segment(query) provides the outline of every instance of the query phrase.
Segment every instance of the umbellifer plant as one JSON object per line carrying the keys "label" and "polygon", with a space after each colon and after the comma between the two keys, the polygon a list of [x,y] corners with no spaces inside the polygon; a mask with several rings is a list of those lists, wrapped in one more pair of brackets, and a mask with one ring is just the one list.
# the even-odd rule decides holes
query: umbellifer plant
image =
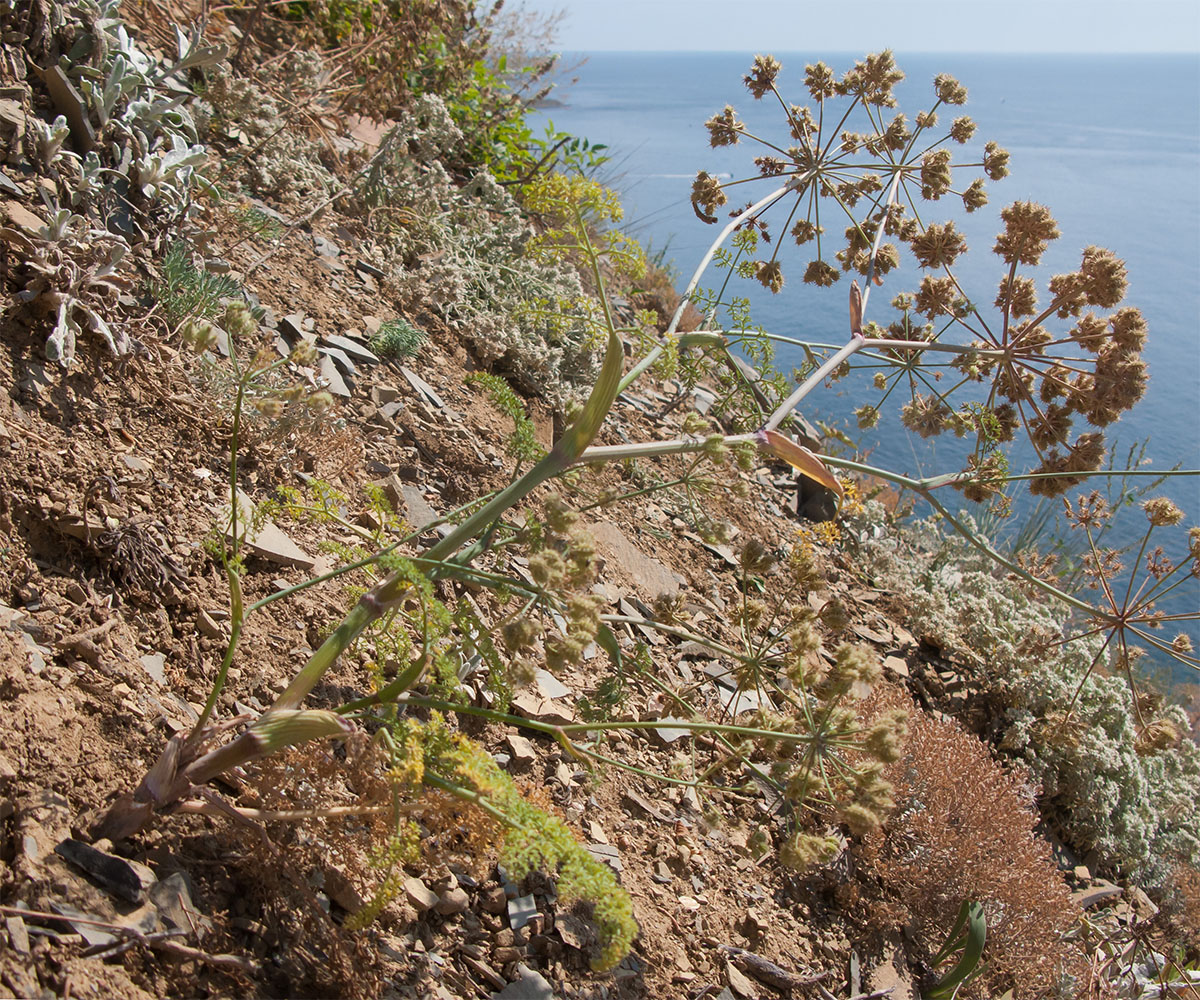
{"label": "umbellifer plant", "polygon": [[[622,655],[607,622],[577,588],[586,570],[586,547],[570,538],[570,517],[551,504],[542,533],[558,533],[560,545],[535,547],[526,579],[476,568],[508,513],[541,487],[581,464],[672,454],[703,455],[715,462],[760,450],[784,460],[840,497],[846,489],[830,467],[870,473],[918,492],[983,551],[1029,583],[1104,623],[1112,614],[1064,592],[1003,557],[946,508],[934,491],[948,485],[981,497],[1009,482],[1001,448],[1021,430],[1028,434],[1041,459],[1030,478],[1040,491],[1061,492],[1097,471],[1103,448],[1095,428],[1071,438],[1073,421],[1101,428],[1135,401],[1145,380],[1139,352],[1145,328],[1135,309],[1117,309],[1125,290],[1123,265],[1108,252],[1089,247],[1077,271],[1053,278],[1043,307],[1019,268],[1034,263],[1057,232],[1045,208],[1022,202],[1007,209],[995,250],[1006,265],[993,315],[968,301],[952,271],[965,246],[952,223],[925,222],[916,207],[949,194],[963,168],[1003,177],[1008,155],[989,142],[977,158],[958,165],[944,143],[968,143],[975,126],[963,116],[939,130],[938,109],[963,103],[966,90],[948,76],[936,78],[934,104],[911,123],[902,114],[886,118],[900,73],[885,53],[869,57],[838,79],[823,63],[807,68],[806,82],[817,111],[788,105],[774,86],[780,64],[760,56],[746,82],[754,96],[778,98],[794,145],[767,144],[757,171],[774,189],[729,220],[688,284],[691,296],[713,257],[778,292],[784,283],[777,242],[764,260],[757,253],[769,209],[789,207],[785,226],[799,245],[816,244],[804,279],[823,288],[852,270],[865,280],[849,287],[849,336],[780,401],[746,391],[737,404],[756,429],[732,435],[697,427],[675,440],[606,446],[593,445],[618,394],[655,365],[676,355],[691,366],[728,365],[741,332],[713,329],[677,336],[681,307],[661,342],[625,372],[622,333],[605,292],[606,267],[638,265],[637,255],[616,231],[597,232],[596,219],[615,221],[616,209],[597,184],[551,177],[530,190],[533,208],[552,221],[536,247],[550,259],[575,261],[587,274],[600,308],[579,318],[595,327],[604,353],[599,375],[584,404],[553,447],[507,488],[468,507],[444,537],[418,555],[401,556],[398,541],[334,573],[373,568],[374,580],[265,713],[248,723],[216,720],[215,711],[247,615],[298,587],[244,607],[239,586],[236,437],[231,459],[230,549],[221,554],[233,595],[232,636],[206,708],[190,732],[176,736],[134,791],[114,804],[100,828],[110,838],[129,836],[169,810],[238,812],[218,799],[208,783],[229,770],[306,742],[368,734],[380,749],[398,793],[431,786],[476,804],[509,827],[514,871],[541,864],[562,869],[561,894],[591,899],[602,932],[597,967],[611,968],[628,948],[635,930],[628,899],[607,870],[588,859],[562,826],[527,805],[475,744],[447,728],[446,714],[467,713],[543,731],[575,755],[612,761],[582,738],[595,731],[662,726],[661,721],[596,721],[563,726],[516,719],[502,710],[473,707],[453,698],[454,648],[503,666],[504,657],[479,616],[454,617],[434,592],[433,582],[452,578],[502,589],[526,611],[553,608],[559,629],[541,643],[549,664],[573,661],[593,638],[620,668]],[[772,705],[750,725],[704,719],[679,697],[671,727],[708,734],[721,754],[748,765],[795,804],[831,807],[854,833],[876,826],[891,801],[878,774],[904,732],[901,717],[863,730],[843,702],[870,683],[879,668],[865,652],[846,646],[827,667],[812,667],[812,619],[802,613],[779,619],[784,604],[747,601],[739,615],[745,648],[719,650],[736,659],[739,684],[761,690]],[[854,462],[818,457],[785,431],[795,408],[813,389],[863,357],[884,369],[876,383],[884,397],[902,387],[905,423],[925,434],[951,429],[975,434],[978,445],[966,469],[920,481]],[[367,696],[332,708],[305,708],[306,700],[341,655],[371,629],[403,620],[418,636]],[[899,318],[885,329],[866,320],[869,295],[898,264],[901,242],[928,273],[916,293],[893,299]],[[837,843],[796,823],[783,858],[798,867],[825,858]],[[516,674],[527,668],[538,638],[515,627],[529,616],[509,612],[500,628]],[[701,173],[692,194],[699,216],[713,223],[731,185]],[[708,122],[714,146],[753,139],[729,108]],[[402,861],[413,840],[402,811],[395,811],[390,858]],[[745,589],[768,570],[761,553],[748,548],[742,556]],[[983,203],[983,181],[976,176],[959,191],[968,209]],[[692,637],[664,612],[638,625]],[[928,373],[942,357],[950,358],[951,386],[935,385]],[[831,213],[844,231],[836,253],[822,237]],[[788,571],[799,586],[811,571],[802,550]],[[976,396],[956,409],[950,396],[970,386]],[[416,707],[433,713],[423,722],[408,712]],[[874,420],[880,399],[863,416]],[[426,679],[434,693],[415,690]]]}

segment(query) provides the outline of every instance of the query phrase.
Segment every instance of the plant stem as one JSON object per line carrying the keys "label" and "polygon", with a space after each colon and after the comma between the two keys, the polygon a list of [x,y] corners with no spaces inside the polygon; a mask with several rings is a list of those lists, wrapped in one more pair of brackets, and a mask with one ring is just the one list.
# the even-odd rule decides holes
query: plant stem
{"label": "plant stem", "polygon": [[189,734],[189,741],[196,739],[207,724],[216,706],[217,701],[224,687],[240,637],[245,615],[239,573],[231,566],[227,566],[227,578],[230,592],[231,632],[220,668],[204,707],[199,718]]}
{"label": "plant stem", "polygon": [[827,360],[811,375],[779,406],[766,423],[764,430],[776,430],[779,426],[790,414],[797,404],[801,401],[822,381],[844,361],[868,343],[861,337],[855,336]]}

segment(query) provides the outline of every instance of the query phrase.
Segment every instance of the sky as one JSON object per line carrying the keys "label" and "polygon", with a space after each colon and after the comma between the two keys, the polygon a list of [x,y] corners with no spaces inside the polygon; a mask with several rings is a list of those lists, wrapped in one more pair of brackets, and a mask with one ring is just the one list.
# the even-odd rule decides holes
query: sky
{"label": "sky", "polygon": [[532,12],[564,12],[554,48],[563,51],[796,51],[865,52],[887,47],[902,52],[1200,52],[1200,2],[1196,0],[867,0],[813,2],[809,0],[525,0],[519,5]]}

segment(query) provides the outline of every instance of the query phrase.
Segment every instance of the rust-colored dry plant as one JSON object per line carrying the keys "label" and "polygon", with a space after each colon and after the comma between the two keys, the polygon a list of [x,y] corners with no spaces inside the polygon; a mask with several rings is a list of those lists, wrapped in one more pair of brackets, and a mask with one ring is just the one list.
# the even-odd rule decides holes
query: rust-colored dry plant
{"label": "rust-colored dry plant", "polygon": [[1066,885],[1051,858],[1049,846],[1033,832],[1038,819],[1029,785],[1017,775],[998,766],[985,745],[952,723],[937,721],[924,713],[912,712],[905,756],[889,768],[897,808],[882,830],[867,836],[862,849],[866,866],[909,911],[917,939],[930,957],[942,943],[963,901],[981,902],[987,916],[986,970],[964,995],[997,996],[1011,988],[1015,998],[1072,995],[1084,984],[1087,967],[1083,957],[1064,937],[1079,916]]}
{"label": "rust-colored dry plant", "polygon": [[1161,913],[1161,923],[1167,940],[1178,944],[1183,950],[1182,958],[1192,962],[1200,961],[1200,870],[1187,864],[1178,864],[1172,872],[1171,881],[1173,891]]}

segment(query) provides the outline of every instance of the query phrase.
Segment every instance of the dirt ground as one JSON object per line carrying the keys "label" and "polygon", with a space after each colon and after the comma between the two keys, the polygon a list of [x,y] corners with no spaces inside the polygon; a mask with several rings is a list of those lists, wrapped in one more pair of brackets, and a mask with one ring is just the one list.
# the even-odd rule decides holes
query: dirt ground
{"label": "dirt ground", "polygon": [[[355,746],[322,742],[212,782],[209,815],[177,811],[118,844],[93,838],[94,825],[117,796],[131,791],[173,737],[197,721],[227,645],[229,588],[209,541],[228,492],[232,404],[220,357],[197,358],[141,298],[123,304],[140,350],[117,361],[90,343],[70,370],[44,360],[45,321],[16,304],[17,279],[6,272],[0,339],[0,914],[6,922],[0,981],[11,996],[108,998],[242,996],[473,998],[912,997],[909,945],[897,928],[872,925],[859,901],[873,889],[854,869],[852,851],[806,876],[788,871],[770,846],[785,826],[780,800],[763,787],[696,790],[612,767],[591,769],[540,734],[470,718],[460,722],[535,799],[560,816],[630,892],[640,932],[630,956],[610,975],[590,971],[596,932],[585,912],[559,903],[552,879],[536,874],[516,885],[496,866],[495,832],[471,809],[433,796],[425,810],[425,861],[407,868],[403,889],[365,931],[343,927],[375,889],[371,824],[334,818],[246,823],[221,812],[221,801],[249,810],[335,807],[356,801]],[[264,422],[244,430],[238,485],[255,504],[318,480],[342,491],[337,520],[278,519],[279,542],[264,544],[249,557],[242,585],[249,603],[329,569],[372,521],[362,484],[376,482],[416,528],[510,481],[515,466],[504,448],[512,426],[465,377],[477,366],[452,331],[429,322],[430,342],[404,364],[359,362],[323,423],[276,433]],[[733,610],[742,599],[735,553],[751,537],[775,553],[797,543],[796,494],[785,466],[724,469],[724,484],[699,500],[707,518],[734,526],[728,545],[703,541],[679,492],[654,493],[582,515],[604,565],[595,588],[607,613],[638,619],[666,594],[693,630],[736,646]],[[394,311],[385,283],[363,265],[361,226],[330,211],[290,231],[269,261],[245,277],[245,288],[266,311],[258,335],[269,350],[281,338],[342,336],[362,345]],[[824,585],[805,596],[814,609],[836,599],[847,616],[836,637],[864,644],[880,659],[891,696],[971,717],[966,681],[902,625],[894,596],[862,584],[845,563],[829,554]],[[251,718],[268,707],[356,598],[334,579],[250,615],[218,707],[218,719]],[[730,718],[730,691],[716,679],[729,665],[699,645],[626,623],[614,626],[623,647],[649,643],[651,669],[625,676],[617,718],[642,721],[671,716],[671,691],[683,691],[713,719]],[[687,414],[705,403],[673,382],[641,381],[617,402],[598,443],[677,437]],[[666,727],[614,733],[605,752],[630,768],[685,775],[713,763],[715,747]],[[609,660],[593,649],[578,667],[540,676],[516,701],[519,714],[549,721],[578,718],[580,698],[602,699]],[[638,489],[646,475],[672,479],[683,460],[583,471],[566,495],[578,507],[610,488]],[[366,654],[343,657],[307,702],[333,707],[372,690]],[[211,249],[239,277],[263,253],[264,244],[224,234]],[[543,446],[551,443],[555,422],[544,402],[525,401]],[[140,261],[140,282],[158,277],[153,260]]]}
{"label": "dirt ground", "polygon": [[[6,950],[1,975],[16,996],[303,995],[489,996],[533,966],[564,996],[700,996],[729,986],[770,995],[772,988],[738,970],[742,948],[797,978],[820,973],[831,986],[847,977],[852,932],[822,891],[785,872],[770,852],[755,855],[746,842],[773,807],[763,796],[708,796],[611,771],[587,771],[550,741],[505,742],[515,732],[492,726],[477,733],[517,774],[545,793],[585,841],[611,860],[634,899],[641,934],[634,952],[611,978],[588,972],[588,931],[570,912],[556,913],[549,881],[531,887],[541,913],[528,930],[510,930],[493,856],[454,857],[410,873],[436,889],[456,880],[469,901],[463,911],[443,914],[405,896],[360,935],[339,930],[345,907],[370,885],[330,887],[348,880],[298,825],[275,825],[268,832],[206,817],[171,816],[112,851],[147,866],[160,883],[181,873],[197,928],[182,937],[137,938],[126,929],[145,905],[121,900],[55,850],[67,837],[87,841],[89,825],[118,793],[129,791],[172,735],[196,720],[223,651],[229,599],[223,575],[204,544],[227,489],[229,416],[217,386],[196,357],[143,328],[146,355],[119,363],[91,352],[69,371],[40,360],[40,333],[18,309],[6,313],[0,421],[0,557],[4,566],[0,634],[5,710],[0,719],[0,806],[5,824],[3,894],[7,918],[25,923],[29,943]],[[321,438],[301,441],[286,455],[253,440],[243,455],[240,487],[256,500],[307,472],[338,486],[361,504],[358,482],[396,477],[411,521],[423,502],[440,513],[509,479],[505,419],[463,379],[472,361],[445,331],[408,365],[442,397],[443,408],[430,407],[395,365],[365,365]],[[586,516],[605,563],[600,590],[614,613],[671,592],[687,594],[693,626],[723,636],[722,612],[738,595],[730,548],[706,545],[657,495]],[[249,620],[222,705],[230,712],[265,708],[346,605],[344,588],[333,581],[268,607]],[[369,329],[387,303],[332,286],[308,231],[299,230],[248,286],[276,316],[304,314],[319,335]],[[749,497],[724,490],[706,500],[707,512],[774,547],[795,537],[789,492],[773,485],[782,471],[765,468],[740,476]],[[662,384],[638,388],[613,412],[604,440],[673,435],[695,401]],[[611,752],[628,763],[654,768],[695,753],[684,739],[675,750],[654,733],[616,739]],[[246,598],[254,601],[304,576],[303,568],[260,557],[247,565]],[[652,634],[655,668],[673,684],[703,675],[692,649]],[[885,653],[902,654],[914,640],[870,610],[878,595],[858,589],[863,613],[856,621]],[[595,690],[607,667],[602,655],[559,677],[559,706]],[[632,719],[667,714],[653,686],[635,678],[623,708]],[[288,521],[283,530],[304,552],[316,555],[330,528]],[[345,662],[326,681],[331,692],[368,689],[362,663]],[[78,912],[97,925],[14,915],[17,904],[36,913]],[[252,773],[242,789],[220,788],[234,802],[254,801]],[[550,437],[550,417],[532,404],[542,437]],[[596,492],[620,478],[610,470],[588,485]],[[405,403],[391,418],[372,399]]]}

